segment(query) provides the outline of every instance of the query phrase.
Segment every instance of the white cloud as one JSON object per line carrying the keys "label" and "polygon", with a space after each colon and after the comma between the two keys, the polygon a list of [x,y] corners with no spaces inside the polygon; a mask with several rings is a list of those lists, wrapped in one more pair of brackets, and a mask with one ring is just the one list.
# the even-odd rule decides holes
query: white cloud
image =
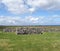
{"label": "white cloud", "polygon": [[37,7],[35,8],[39,7],[37,8],[47,9],[45,10],[49,9],[47,10],[52,9],[60,9],[60,0],[27,0],[27,4],[33,7]]}
{"label": "white cloud", "polygon": [[26,20],[32,23],[37,23],[39,19],[38,17],[29,16],[25,18]]}
{"label": "white cloud", "polygon": [[29,8],[29,10],[32,14],[36,9],[34,8]]}
{"label": "white cloud", "polygon": [[33,7],[38,7],[42,6],[47,5],[48,1],[49,0],[27,0],[27,4]]}
{"label": "white cloud", "polygon": [[[35,11],[35,8],[30,8],[27,6],[28,5],[24,3],[24,0],[2,0],[2,3],[4,3],[8,10],[9,11],[12,13],[17,14],[21,14],[30,12],[31,13]],[[26,1],[25,0],[25,2],[26,2]]]}
{"label": "white cloud", "polygon": [[31,16],[32,17],[28,16],[30,17],[21,18],[23,17],[16,17],[4,16],[0,16],[0,25],[28,25],[30,22],[30,24],[37,23],[37,22],[39,18],[35,18]]}
{"label": "white cloud", "polygon": [[10,12],[19,14],[24,13],[27,11],[27,7],[28,6],[24,5],[24,1],[22,0],[2,0],[2,4],[3,2],[8,9],[9,12],[10,10]]}

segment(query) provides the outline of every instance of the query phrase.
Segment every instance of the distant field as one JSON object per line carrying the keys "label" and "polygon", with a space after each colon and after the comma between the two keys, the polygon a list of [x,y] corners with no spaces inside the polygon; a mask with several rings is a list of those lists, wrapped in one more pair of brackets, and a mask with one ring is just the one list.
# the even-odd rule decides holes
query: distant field
{"label": "distant field", "polygon": [[14,33],[12,33],[0,32],[0,51],[60,51],[60,32],[54,32],[50,33],[52,32],[48,33],[48,32],[41,35],[42,34],[38,34],[26,35],[17,35]]}
{"label": "distant field", "polygon": [[60,29],[60,26],[0,26],[0,29],[7,28],[11,28],[22,27],[36,27],[34,28],[38,27],[47,28],[47,29],[52,28],[56,28]]}

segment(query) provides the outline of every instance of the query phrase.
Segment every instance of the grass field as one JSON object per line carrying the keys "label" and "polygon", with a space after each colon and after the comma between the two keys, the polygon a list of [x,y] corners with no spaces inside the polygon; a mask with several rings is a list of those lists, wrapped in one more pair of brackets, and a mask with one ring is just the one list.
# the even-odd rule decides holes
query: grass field
{"label": "grass field", "polygon": [[26,35],[17,35],[14,33],[10,33],[0,32],[0,51],[60,51],[60,32],[59,32],[45,33],[41,35],[42,34],[38,34]]}

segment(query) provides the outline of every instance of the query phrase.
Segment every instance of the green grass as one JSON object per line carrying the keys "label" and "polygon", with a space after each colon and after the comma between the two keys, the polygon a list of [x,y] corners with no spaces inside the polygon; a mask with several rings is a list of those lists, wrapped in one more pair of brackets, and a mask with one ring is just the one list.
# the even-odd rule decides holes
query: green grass
{"label": "green grass", "polygon": [[49,33],[45,33],[41,35],[42,34],[37,34],[33,35],[35,34],[29,35],[17,35],[14,33],[10,33],[0,32],[0,51],[60,51],[60,32],[57,32],[53,33],[55,32]]}

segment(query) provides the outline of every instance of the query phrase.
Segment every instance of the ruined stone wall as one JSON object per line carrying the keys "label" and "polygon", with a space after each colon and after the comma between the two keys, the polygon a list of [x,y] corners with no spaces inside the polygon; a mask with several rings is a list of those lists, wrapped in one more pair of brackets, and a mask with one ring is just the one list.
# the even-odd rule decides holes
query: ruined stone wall
{"label": "ruined stone wall", "polygon": [[49,28],[37,27],[19,27],[17,28],[7,28],[3,29],[3,32],[16,32],[16,34],[42,34],[44,32],[60,32],[60,29],[56,28]]}

